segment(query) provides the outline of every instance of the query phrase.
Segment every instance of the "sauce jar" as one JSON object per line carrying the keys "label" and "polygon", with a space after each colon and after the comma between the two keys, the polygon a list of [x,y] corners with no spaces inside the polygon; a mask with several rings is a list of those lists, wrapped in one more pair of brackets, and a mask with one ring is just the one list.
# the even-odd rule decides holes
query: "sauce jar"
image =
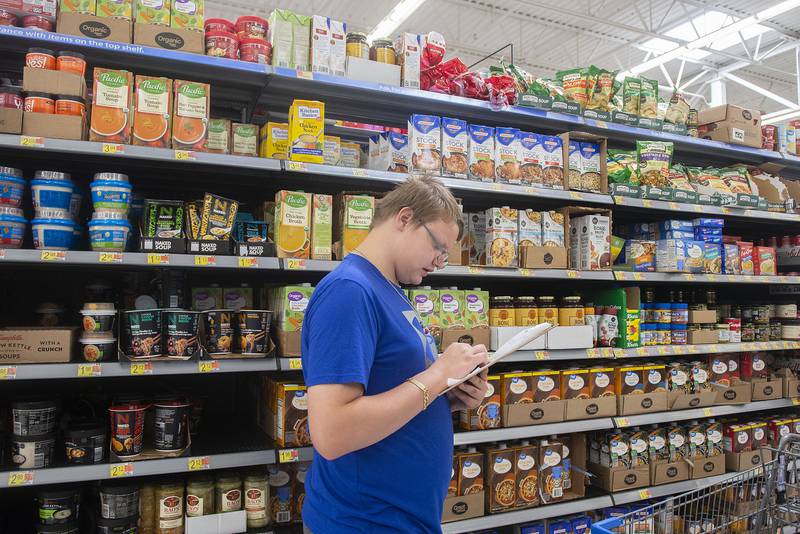
{"label": "sauce jar", "polygon": [[85,112],[85,104],[83,98],[76,96],[60,95],[56,97],[55,106],[55,113],[61,115],[84,116]]}
{"label": "sauce jar", "polygon": [[755,341],[755,326],[751,321],[746,323],[742,323],[741,334],[741,342],[751,342]]}
{"label": "sauce jar", "polygon": [[653,322],[658,323],[665,324],[669,324],[671,321],[671,315],[672,305],[669,303],[655,303],[653,313]]}
{"label": "sauce jar", "polygon": [[513,302],[513,298],[510,296],[497,296],[491,298],[490,301],[489,318],[490,326],[515,326],[515,312]]}
{"label": "sauce jar", "polygon": [[22,18],[22,27],[29,28],[33,28],[41,30],[50,32],[54,30],[54,25],[52,21],[45,17],[40,15],[27,15]]}
{"label": "sauce jar", "polygon": [[266,472],[254,472],[247,475],[244,481],[244,506],[246,513],[248,528],[258,528],[267,526],[270,522],[270,514],[267,513],[267,503],[270,501],[269,496],[269,490],[268,477]]}
{"label": "sauce jar", "polygon": [[538,324],[538,309],[537,309],[535,297],[529,296],[516,297],[515,304],[515,326],[533,326]]}
{"label": "sauce jar", "polygon": [[256,38],[242,38],[239,43],[239,59],[243,61],[262,64],[270,64],[272,60],[272,48],[269,42],[264,39]]}
{"label": "sauce jar", "polygon": [[367,38],[366,34],[359,32],[349,32],[346,37],[346,55],[349,57],[356,57],[364,59],[370,59],[370,50],[367,42]]}
{"label": "sauce jar", "polygon": [[77,52],[59,51],[57,59],[57,70],[62,71],[75,73],[83,77],[85,75],[86,65],[85,56]]}
{"label": "sauce jar", "polygon": [[26,67],[50,70],[56,70],[56,55],[52,50],[43,48],[35,48],[29,48],[25,57],[25,65]]}
{"label": "sauce jar", "polygon": [[53,96],[47,93],[29,92],[25,95],[24,106],[24,112],[31,112],[51,114],[55,114],[55,102]]}
{"label": "sauce jar", "polygon": [[720,323],[716,325],[716,330],[718,334],[720,343],[728,343],[731,341],[730,336],[730,325],[727,323]]}
{"label": "sauce jar", "polygon": [[800,320],[783,320],[781,323],[781,338],[784,340],[800,340]]}
{"label": "sauce jar", "polygon": [[676,345],[686,345],[688,341],[687,324],[671,324],[671,344]]}
{"label": "sauce jar", "polygon": [[238,59],[238,52],[239,40],[236,34],[217,30],[206,32],[205,37],[206,55],[217,57],[222,57],[230,59]]}
{"label": "sauce jar", "polygon": [[655,331],[656,325],[652,324],[641,324],[640,327],[640,346],[650,346],[654,345],[655,337]]}
{"label": "sauce jar", "polygon": [[555,297],[551,296],[540,296],[538,299],[538,317],[540,322],[547,322],[555,326],[559,326],[559,310],[555,302]]}
{"label": "sauce jar", "polygon": [[21,95],[21,91],[18,87],[0,86],[0,108],[23,109],[24,104],[24,100]]}
{"label": "sauce jar", "polygon": [[191,479],[187,482],[186,491],[186,515],[189,517],[197,517],[207,515],[215,514],[215,484],[213,479],[209,476],[202,475]]}
{"label": "sauce jar", "polygon": [[389,64],[393,65],[396,64],[396,52],[392,40],[388,39],[376,39],[370,48],[369,53],[369,59],[381,63]]}
{"label": "sauce jar", "polygon": [[217,476],[215,486],[216,513],[223,513],[227,512],[238,511],[242,509],[242,480],[238,475],[229,473],[223,473]]}
{"label": "sauce jar", "polygon": [[755,324],[755,337],[754,341],[763,341],[765,342],[770,340],[770,333],[771,329],[769,324]]}
{"label": "sauce jar", "polygon": [[671,324],[680,324],[684,325],[688,324],[688,304],[684,303],[672,303],[671,306]]}
{"label": "sauce jar", "polygon": [[580,326],[584,325],[584,311],[582,302],[580,296],[567,296],[562,298],[561,306],[559,308],[559,315],[558,324],[561,326]]}
{"label": "sauce jar", "polygon": [[0,26],[16,26],[18,22],[18,17],[13,13],[4,9],[0,9]]}
{"label": "sauce jar", "polygon": [[154,492],[155,496],[155,504],[157,511],[156,534],[184,534],[184,487],[183,483],[171,482],[162,484],[156,485]]}

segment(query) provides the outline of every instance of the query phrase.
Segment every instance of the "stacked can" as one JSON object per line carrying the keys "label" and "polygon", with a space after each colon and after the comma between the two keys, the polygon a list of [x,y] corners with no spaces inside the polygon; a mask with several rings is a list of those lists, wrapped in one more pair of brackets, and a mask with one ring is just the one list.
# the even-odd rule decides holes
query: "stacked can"
{"label": "stacked can", "polygon": [[265,64],[271,64],[272,58],[272,46],[267,39],[268,29],[268,20],[255,16],[243,16],[238,18],[235,24],[225,19],[218,18],[206,19],[205,27],[206,55],[222,57],[229,59],[238,59],[249,62]]}
{"label": "stacked can", "polygon": [[90,186],[94,211],[89,226],[89,239],[92,250],[106,252],[124,252],[131,229],[131,225],[128,220],[128,214],[131,203],[132,193],[132,187],[126,174],[103,172],[95,174]]}
{"label": "stacked can", "polygon": [[20,169],[9,167],[0,167],[0,249],[15,249],[21,247],[28,221],[24,217],[21,207],[23,194],[26,184]]}
{"label": "stacked can", "polygon": [[687,343],[688,304],[680,302],[654,302],[654,291],[645,291],[645,301],[641,305],[641,311],[642,323],[640,329],[642,346],[670,345],[683,345]]}
{"label": "stacked can", "polygon": [[31,224],[33,233],[33,244],[36,249],[59,250],[69,250],[78,247],[81,235],[81,227],[76,221],[79,214],[82,196],[68,173],[46,170],[40,170],[35,173],[34,178],[31,182],[31,190],[35,216]]}

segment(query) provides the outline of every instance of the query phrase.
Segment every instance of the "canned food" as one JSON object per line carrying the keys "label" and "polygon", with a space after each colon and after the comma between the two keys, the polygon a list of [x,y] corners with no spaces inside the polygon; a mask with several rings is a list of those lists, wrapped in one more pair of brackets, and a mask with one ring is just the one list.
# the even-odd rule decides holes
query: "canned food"
{"label": "canned food", "polygon": [[230,21],[226,19],[218,18],[210,18],[205,20],[205,32],[207,33],[211,31],[223,31],[234,34],[235,32],[234,24]]}
{"label": "canned food", "polygon": [[85,104],[83,98],[75,96],[63,95],[59,95],[55,103],[55,113],[61,115],[84,116],[85,112]]}
{"label": "canned food", "polygon": [[222,57],[230,59],[238,59],[238,53],[239,39],[235,34],[224,31],[216,30],[207,32],[205,36],[206,55],[217,57]]}
{"label": "canned food", "polygon": [[755,324],[755,337],[754,341],[770,341],[770,335],[771,329],[769,324]]}
{"label": "canned food", "polygon": [[56,70],[56,58],[55,53],[51,50],[43,48],[29,48],[26,54],[25,63],[26,67],[50,70]]}
{"label": "canned food", "polygon": [[797,303],[782,303],[775,305],[775,318],[784,319],[793,319],[797,318]]}
{"label": "canned food", "polygon": [[755,326],[752,322],[742,323],[741,334],[741,342],[750,342],[755,341]]}
{"label": "canned food", "polygon": [[255,16],[240,16],[235,23],[235,29],[236,33],[240,39],[250,39],[248,38],[265,40],[267,38],[268,30],[268,21],[262,18]]}
{"label": "canned food", "polygon": [[776,341],[782,339],[782,329],[780,321],[772,321],[770,324],[770,341]]}
{"label": "canned food", "polygon": [[76,52],[62,51],[58,53],[57,62],[57,70],[62,71],[75,73],[83,77],[85,75],[86,63],[85,56]]}
{"label": "canned food", "polygon": [[26,94],[24,102],[24,112],[31,112],[51,114],[55,114],[55,102],[53,96],[46,93],[30,92]]}
{"label": "canned food", "polygon": [[239,43],[239,59],[243,61],[262,64],[270,64],[272,59],[272,48],[269,42],[264,39],[258,38],[242,38]]}

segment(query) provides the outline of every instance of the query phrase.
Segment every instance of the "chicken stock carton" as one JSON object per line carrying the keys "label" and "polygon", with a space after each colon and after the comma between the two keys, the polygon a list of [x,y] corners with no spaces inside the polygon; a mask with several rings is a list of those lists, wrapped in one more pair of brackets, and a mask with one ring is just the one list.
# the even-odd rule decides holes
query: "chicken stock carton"
{"label": "chicken stock carton", "polygon": [[308,193],[287,191],[276,192],[275,203],[275,241],[277,252],[279,258],[309,258],[311,222],[312,195]]}
{"label": "chicken stock carton", "polygon": [[331,74],[331,61],[332,41],[330,35],[330,19],[326,17],[314,14],[311,18],[311,71],[326,74]]}
{"label": "chicken stock carton", "polygon": [[333,211],[332,196],[323,194],[314,194],[313,199],[312,222],[312,231],[311,258],[318,260],[332,260],[332,239]]}
{"label": "chicken stock carton", "polygon": [[442,136],[442,175],[460,178],[467,178],[467,173],[468,161],[467,157],[468,139],[467,123],[463,120],[448,118],[441,118]]}
{"label": "chicken stock carton", "polygon": [[272,47],[272,65],[276,67],[289,68],[294,68],[293,47],[293,23],[292,25],[293,14],[290,10],[282,9],[274,9],[269,17],[268,34],[269,41]]}
{"label": "chicken stock carton", "polygon": [[495,176],[497,182],[513,184],[521,184],[520,162],[522,158],[522,148],[519,142],[519,130],[515,128],[501,128],[499,127],[495,129]]}
{"label": "chicken stock carton", "polygon": [[441,166],[441,118],[428,115],[412,115],[409,120],[408,125],[409,152],[411,160],[411,171],[429,174],[439,174]]}
{"label": "chicken stock carton", "polygon": [[387,169],[389,165],[389,145],[388,136],[386,132],[371,136],[370,135],[368,149],[368,163],[367,165],[369,169],[383,171]]}
{"label": "chicken stock carton", "polygon": [[419,35],[410,33],[402,33],[395,39],[395,46],[397,61],[401,68],[401,83],[403,87],[415,89],[420,89],[421,57],[422,48],[421,43],[421,39]]}
{"label": "chicken stock carton", "polygon": [[469,214],[466,240],[469,244],[469,265],[486,265],[486,214],[482,212]]}
{"label": "chicken stock carton", "polygon": [[485,126],[473,125],[468,125],[468,175],[470,179],[485,182],[493,182],[495,178],[495,135],[494,128]]}
{"label": "chicken stock carton", "polygon": [[317,101],[295,100],[290,108],[289,115],[289,159],[294,161],[324,164],[324,103]]}
{"label": "chicken stock carton", "polygon": [[338,76],[344,76],[346,72],[346,24],[342,22],[328,19],[329,36],[331,44],[329,63],[330,74]]}
{"label": "chicken stock carton", "polygon": [[390,172],[407,173],[409,166],[409,156],[408,135],[390,131],[388,135],[389,158],[388,159],[389,164],[388,171]]}
{"label": "chicken stock carton", "polygon": [[277,159],[288,159],[288,150],[289,128],[288,123],[281,123],[269,122],[261,128],[261,147],[260,156],[263,157]]}
{"label": "chicken stock carton", "polygon": [[565,163],[564,152],[564,145],[563,141],[560,137],[541,135],[539,144],[543,171],[543,186],[554,189],[565,189],[564,183],[565,181],[564,174]]}
{"label": "chicken stock carton", "polygon": [[520,132],[519,140],[521,147],[521,156],[520,163],[521,181],[523,185],[542,186],[543,173],[541,163],[540,137],[537,133],[524,132]]}
{"label": "chicken stock carton", "polygon": [[361,149],[359,143],[342,141],[340,145],[341,154],[340,156],[339,167],[357,168],[361,167]]}

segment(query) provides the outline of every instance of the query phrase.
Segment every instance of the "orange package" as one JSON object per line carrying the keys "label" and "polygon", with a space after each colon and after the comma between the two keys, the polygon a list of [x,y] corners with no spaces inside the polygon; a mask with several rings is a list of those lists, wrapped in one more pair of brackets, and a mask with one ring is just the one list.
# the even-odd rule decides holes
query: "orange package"
{"label": "orange package", "polygon": [[172,130],[172,141],[174,149],[179,149],[199,151],[204,151],[207,133],[210,105],[210,85],[202,83],[179,80],[174,80],[174,106]]}
{"label": "orange package", "polygon": [[130,144],[131,138],[131,115],[133,91],[133,75],[129,71],[100,68],[95,68],[93,72],[94,77],[90,135],[90,141],[112,142],[126,144]]}
{"label": "orange package", "polygon": [[135,106],[133,122],[133,145],[169,148],[171,142],[172,108],[172,80],[167,78],[136,75],[135,80]]}

